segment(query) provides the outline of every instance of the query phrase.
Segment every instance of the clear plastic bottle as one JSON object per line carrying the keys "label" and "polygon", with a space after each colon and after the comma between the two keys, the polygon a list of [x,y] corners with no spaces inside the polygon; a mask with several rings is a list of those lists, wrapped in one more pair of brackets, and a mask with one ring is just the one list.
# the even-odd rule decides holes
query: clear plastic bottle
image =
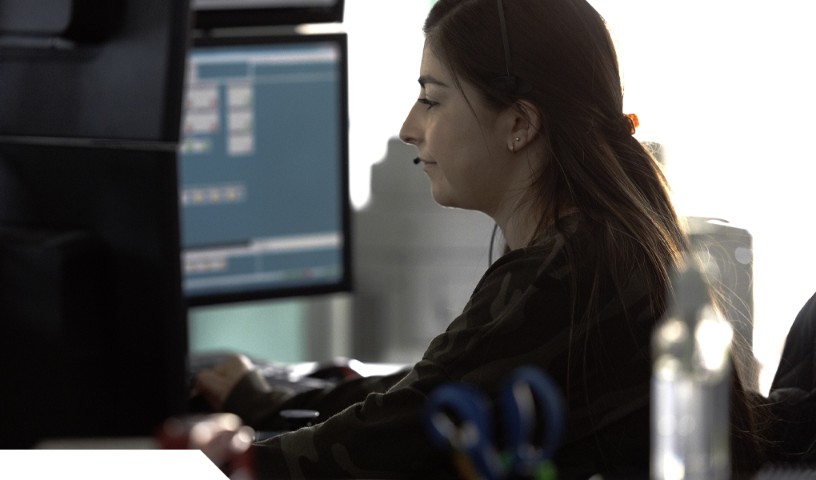
{"label": "clear plastic bottle", "polygon": [[716,312],[711,303],[707,283],[699,266],[687,259],[684,266],[676,271],[673,280],[674,299],[655,331],[653,339],[653,356],[651,450],[651,476],[652,480],[699,479],[710,480],[727,479],[731,477],[729,431],[730,361],[733,332],[731,325]]}

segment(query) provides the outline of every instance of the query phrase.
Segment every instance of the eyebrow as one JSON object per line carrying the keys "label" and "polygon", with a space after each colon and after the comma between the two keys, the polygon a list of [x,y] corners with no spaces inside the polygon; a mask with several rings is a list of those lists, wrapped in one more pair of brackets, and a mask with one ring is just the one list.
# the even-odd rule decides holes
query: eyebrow
{"label": "eyebrow", "polygon": [[429,75],[423,75],[418,78],[418,83],[424,88],[428,84],[434,84],[443,87],[449,87],[445,83]]}

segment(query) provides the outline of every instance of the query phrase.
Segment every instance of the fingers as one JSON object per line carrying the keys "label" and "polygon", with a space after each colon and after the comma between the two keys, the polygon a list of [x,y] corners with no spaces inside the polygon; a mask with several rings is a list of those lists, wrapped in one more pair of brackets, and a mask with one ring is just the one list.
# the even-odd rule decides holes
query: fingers
{"label": "fingers", "polygon": [[254,368],[254,365],[250,359],[243,355],[231,355],[222,362],[214,367],[214,370],[226,376],[242,376],[246,373]]}
{"label": "fingers", "polygon": [[246,356],[240,355],[235,355],[227,358],[221,363],[210,369],[203,370],[197,375],[194,390],[201,394],[211,407],[217,411],[222,409],[225,402],[234,387],[246,374],[254,368],[253,364]]}
{"label": "fingers", "polygon": [[241,470],[249,467],[251,460],[245,457],[255,437],[254,430],[243,424],[238,416],[231,414],[220,413],[211,415],[172,417],[164,422],[160,430],[158,439],[163,448],[181,449],[199,449],[230,478],[244,478],[249,476],[240,473],[251,473]]}

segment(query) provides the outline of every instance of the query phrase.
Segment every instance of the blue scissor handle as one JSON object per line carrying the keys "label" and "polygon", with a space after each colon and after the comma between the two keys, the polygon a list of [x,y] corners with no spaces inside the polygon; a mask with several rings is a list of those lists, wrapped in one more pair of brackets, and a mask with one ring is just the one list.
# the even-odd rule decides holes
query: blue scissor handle
{"label": "blue scissor handle", "polygon": [[431,440],[439,447],[446,450],[453,450],[466,454],[473,466],[483,478],[494,479],[501,478],[501,461],[495,449],[490,404],[486,396],[471,386],[459,383],[444,384],[434,390],[429,397],[424,418]]}
{"label": "blue scissor handle", "polygon": [[441,449],[464,454],[481,478],[492,479],[521,478],[535,478],[546,461],[550,459],[559,445],[564,429],[564,408],[559,389],[549,377],[535,367],[522,367],[513,371],[503,385],[496,400],[504,435],[503,450],[510,455],[502,456],[494,434],[493,407],[488,397],[472,386],[462,383],[451,383],[440,386],[429,395],[424,418],[426,428],[432,441]]}
{"label": "blue scissor handle", "polygon": [[505,383],[498,398],[498,404],[503,422],[505,436],[511,455],[510,466],[518,472],[529,476],[538,465],[552,457],[560,443],[564,430],[564,408],[559,389],[549,377],[535,367],[521,367],[513,371]]}

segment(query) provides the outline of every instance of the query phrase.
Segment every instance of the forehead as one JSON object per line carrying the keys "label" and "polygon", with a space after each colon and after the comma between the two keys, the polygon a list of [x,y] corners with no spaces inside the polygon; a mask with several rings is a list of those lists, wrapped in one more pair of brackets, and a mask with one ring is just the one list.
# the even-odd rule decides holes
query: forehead
{"label": "forehead", "polygon": [[420,68],[420,75],[421,83],[431,83],[440,84],[440,86],[445,86],[452,87],[454,83],[452,74],[448,68],[437,56],[430,47],[429,42],[425,41]]}

